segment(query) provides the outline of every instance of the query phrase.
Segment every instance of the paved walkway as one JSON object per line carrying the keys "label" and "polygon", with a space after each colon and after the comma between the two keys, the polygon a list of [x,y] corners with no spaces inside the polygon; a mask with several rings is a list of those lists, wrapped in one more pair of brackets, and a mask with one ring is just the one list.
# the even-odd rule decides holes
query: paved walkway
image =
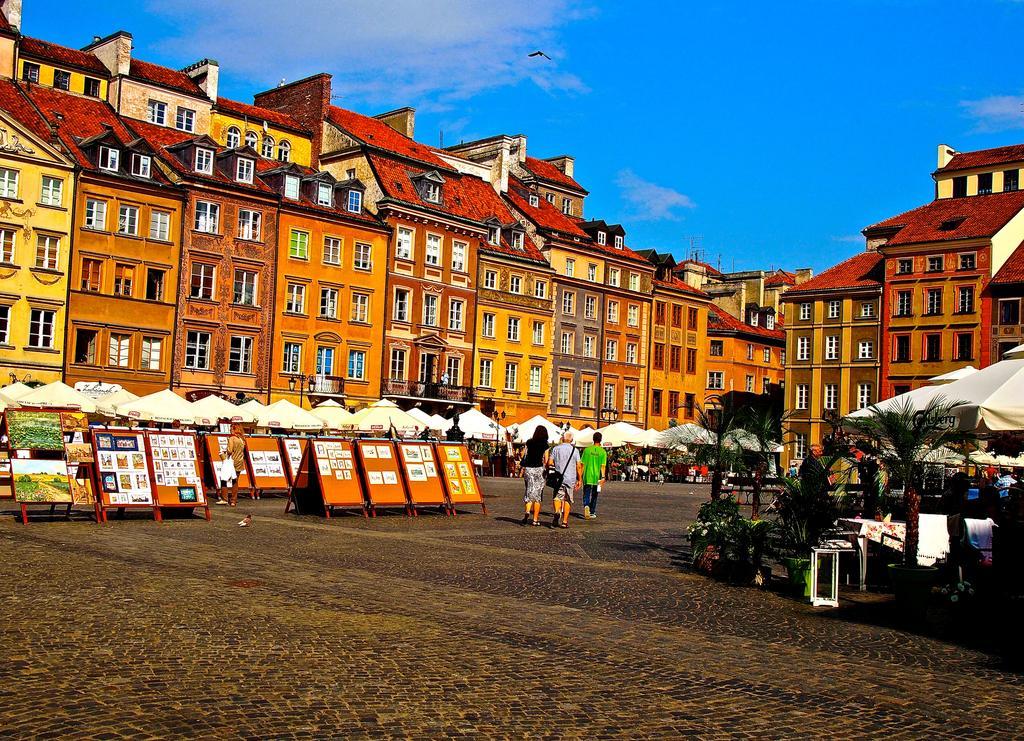
{"label": "paved walkway", "polygon": [[[1007,671],[995,657],[867,621],[888,611],[877,597],[849,594],[857,601],[838,611],[821,611],[769,592],[724,586],[682,570],[684,532],[707,488],[613,484],[602,500],[599,521],[573,521],[570,531],[520,527],[519,481],[485,480],[490,516],[340,518],[284,517],[282,500],[243,501],[238,510],[215,507],[214,521],[114,521],[108,526],[58,522],[18,526],[10,516],[0,519],[3,598],[0,602],[0,735],[23,736],[380,737],[504,736],[641,737],[697,736],[1018,736],[1024,733],[1024,676]],[[255,515],[252,529],[234,526],[246,511]]]}

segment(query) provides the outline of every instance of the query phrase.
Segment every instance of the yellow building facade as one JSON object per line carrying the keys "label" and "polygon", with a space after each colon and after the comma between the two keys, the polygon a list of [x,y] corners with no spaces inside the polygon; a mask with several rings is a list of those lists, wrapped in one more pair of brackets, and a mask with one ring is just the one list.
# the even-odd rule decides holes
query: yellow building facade
{"label": "yellow building facade", "polygon": [[293,162],[304,167],[310,166],[312,155],[311,135],[287,115],[254,106],[220,98],[212,111],[209,135],[220,144],[229,147],[248,144],[265,158]]}

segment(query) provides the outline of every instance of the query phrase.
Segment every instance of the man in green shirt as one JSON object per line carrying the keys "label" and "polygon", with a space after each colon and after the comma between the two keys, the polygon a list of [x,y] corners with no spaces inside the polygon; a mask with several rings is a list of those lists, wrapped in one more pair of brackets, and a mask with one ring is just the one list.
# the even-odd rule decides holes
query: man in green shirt
{"label": "man in green shirt", "polygon": [[596,512],[598,496],[605,481],[607,462],[607,454],[601,445],[602,437],[601,432],[594,432],[592,445],[586,448],[581,457],[583,469],[583,502],[585,519],[596,519]]}

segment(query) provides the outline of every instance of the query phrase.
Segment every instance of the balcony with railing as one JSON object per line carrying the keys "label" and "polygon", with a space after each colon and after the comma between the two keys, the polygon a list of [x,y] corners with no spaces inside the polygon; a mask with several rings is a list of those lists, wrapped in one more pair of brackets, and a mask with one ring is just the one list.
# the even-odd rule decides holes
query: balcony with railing
{"label": "balcony with railing", "polygon": [[312,396],[345,396],[345,377],[329,375],[314,375],[307,378],[307,393]]}
{"label": "balcony with railing", "polygon": [[434,382],[424,382],[400,379],[384,379],[382,396],[404,397],[447,402],[454,404],[461,404],[472,405],[474,401],[474,388],[467,386],[459,386]]}

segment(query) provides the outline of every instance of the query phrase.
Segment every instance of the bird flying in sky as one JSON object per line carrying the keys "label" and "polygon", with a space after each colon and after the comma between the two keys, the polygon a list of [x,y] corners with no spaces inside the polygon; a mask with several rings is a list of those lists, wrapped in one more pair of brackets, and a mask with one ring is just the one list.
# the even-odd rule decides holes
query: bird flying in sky
{"label": "bird flying in sky", "polygon": [[529,54],[528,57],[542,57],[550,61],[552,58],[542,51],[540,49]]}

